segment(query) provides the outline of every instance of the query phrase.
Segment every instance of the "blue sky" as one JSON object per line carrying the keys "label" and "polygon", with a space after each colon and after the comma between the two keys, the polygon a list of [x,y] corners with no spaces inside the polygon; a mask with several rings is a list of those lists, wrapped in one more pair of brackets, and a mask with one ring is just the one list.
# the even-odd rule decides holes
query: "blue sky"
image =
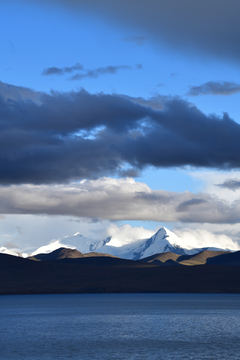
{"label": "blue sky", "polygon": [[[196,45],[195,51],[178,51],[166,44],[156,43],[145,30],[133,29],[118,25],[114,26],[95,14],[82,11],[75,13],[66,8],[54,5],[45,5],[32,1],[1,1],[1,44],[2,48],[1,65],[1,81],[10,84],[28,87],[36,90],[48,92],[52,89],[60,91],[71,91],[83,87],[90,92],[115,92],[132,96],[150,97],[157,93],[174,96],[176,95],[190,99],[198,108],[207,113],[215,113],[219,115],[226,110],[237,122],[239,117],[237,102],[239,94],[228,96],[206,96],[192,97],[186,95],[190,86],[196,86],[211,81],[228,81],[238,83],[240,79],[238,63],[232,60],[226,61],[211,54],[199,52]],[[119,70],[119,74],[100,76],[96,79],[68,80],[69,76],[53,76],[45,77],[41,75],[43,69],[53,66],[59,67],[72,66],[79,62],[87,69],[95,69],[100,67],[128,65],[134,70]],[[138,70],[133,67],[140,63],[143,68]]]}
{"label": "blue sky", "polygon": [[[74,0],[70,1],[4,1],[0,3],[1,48],[0,69],[1,92],[6,102],[16,90],[21,92],[20,98],[14,98],[17,104],[36,100],[37,93],[41,97],[47,93],[52,102],[43,112],[45,119],[35,120],[35,114],[31,112],[31,121],[48,122],[48,113],[55,105],[57,109],[56,93],[65,94],[64,99],[83,90],[90,94],[113,95],[113,99],[126,98],[129,104],[139,104],[148,116],[154,111],[161,112],[167,102],[172,115],[173,99],[189,108],[194,105],[210,122],[212,114],[220,120],[225,112],[237,127],[240,122],[239,97],[240,91],[239,56],[237,50],[239,26],[235,18],[239,5],[234,0],[228,1],[227,14],[225,8],[227,1],[221,0],[218,8],[215,0],[207,7],[205,1],[195,1],[195,9],[187,0],[155,1],[125,1],[119,2]],[[10,175],[0,178],[2,187],[15,187],[16,194],[11,200],[11,206],[2,206],[2,217],[1,244],[12,243],[21,248],[42,245],[54,238],[65,236],[78,231],[90,236],[97,229],[99,236],[105,236],[105,230],[113,220],[120,226],[128,223],[134,226],[141,226],[154,230],[161,225],[173,228],[203,228],[212,233],[222,232],[238,241],[239,218],[231,220],[229,210],[239,200],[238,187],[233,190],[228,181],[239,177],[238,148],[222,158],[221,152],[226,142],[226,154],[236,132],[232,130],[224,136],[224,131],[218,136],[218,123],[214,137],[206,133],[206,144],[219,144],[216,148],[208,150],[214,158],[210,165],[199,160],[177,162],[151,161],[145,159],[144,151],[139,148],[136,157],[140,156],[137,161],[124,152],[124,159],[131,157],[131,164],[126,161],[123,169],[134,166],[135,173],[128,174],[137,183],[143,184],[140,193],[152,191],[155,202],[146,204],[146,211],[138,216],[136,210],[126,211],[126,218],[113,208],[111,215],[104,211],[103,219],[95,209],[98,205],[92,204],[92,213],[60,211],[53,205],[40,206],[38,198],[31,202],[25,186],[39,186],[44,193],[45,186],[66,186],[83,180],[94,181],[106,176],[113,181],[119,180],[118,186],[125,189],[128,185],[121,183],[124,174],[114,170],[93,174],[89,170],[86,176],[61,176],[43,179],[38,173],[51,170],[46,163],[46,169],[40,168],[33,173],[23,176],[29,163],[29,150],[19,150],[10,146],[4,164]],[[192,216],[156,216],[147,210],[156,204],[157,191],[166,191],[171,198],[186,193],[175,205],[177,210],[181,204],[193,204],[196,214]],[[205,202],[218,213],[223,205],[227,217],[205,218],[198,211]],[[157,145],[150,138],[147,145],[152,152]],[[26,219],[30,216],[35,227],[30,231]],[[58,163],[56,171],[64,173],[64,164]],[[22,88],[28,88],[32,95],[22,95]],[[101,187],[109,195],[106,183],[97,184]],[[23,199],[22,209],[17,202],[20,195]],[[66,119],[73,115],[64,108]],[[178,114],[174,112],[173,121],[178,122]],[[166,144],[161,149],[172,147],[166,139]],[[39,233],[31,243],[35,229]],[[124,203],[122,214],[130,204]],[[54,223],[58,223],[58,230],[54,233]],[[38,140],[43,132],[34,134]],[[102,202],[103,210],[110,204]],[[20,114],[30,112],[29,107]],[[20,163],[25,156],[27,163]],[[189,127],[185,121],[181,126]],[[10,93],[5,90],[9,84]],[[173,156],[178,155],[177,147]],[[82,207],[80,199],[77,207]],[[52,135],[46,131],[46,137]],[[165,209],[171,213],[172,208]],[[13,156],[17,159],[14,163]]]}

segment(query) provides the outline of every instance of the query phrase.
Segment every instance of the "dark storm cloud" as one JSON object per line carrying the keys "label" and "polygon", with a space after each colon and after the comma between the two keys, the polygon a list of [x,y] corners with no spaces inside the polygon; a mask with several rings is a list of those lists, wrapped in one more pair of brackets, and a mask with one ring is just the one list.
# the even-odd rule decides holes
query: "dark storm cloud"
{"label": "dark storm cloud", "polygon": [[226,96],[234,94],[240,92],[240,84],[237,84],[233,82],[217,82],[211,81],[198,86],[193,86],[191,87],[186,95],[194,96],[203,95],[222,95]]}
{"label": "dark storm cloud", "polygon": [[61,68],[55,67],[50,67],[43,70],[42,75],[48,76],[51,75],[62,75],[67,73],[71,73],[78,70],[82,70],[83,68],[83,66],[81,64],[77,63],[76,64],[70,67],[65,67]]}
{"label": "dark storm cloud", "polygon": [[200,207],[199,206],[206,203],[206,201],[205,199],[193,198],[191,200],[185,201],[179,204],[176,210],[178,212],[183,212],[189,210],[190,206],[192,209],[192,206],[196,206]]}
{"label": "dark storm cloud", "polygon": [[141,174],[141,172],[136,169],[129,169],[125,170],[120,170],[118,173],[120,177],[139,177]]}
{"label": "dark storm cloud", "polygon": [[240,189],[240,180],[238,179],[229,179],[225,180],[222,184],[216,184],[216,186],[223,188],[229,189],[230,190],[235,191],[239,189]]}
{"label": "dark storm cloud", "polygon": [[[108,0],[51,0],[58,5],[61,4],[76,12],[81,12],[86,11],[103,17],[112,25],[118,25],[129,28],[129,31],[141,33],[154,39],[156,43],[169,46],[176,50],[187,51],[185,50],[195,51],[197,56],[203,52],[208,54],[226,59],[230,59],[239,62],[240,58],[240,49],[239,45],[240,31],[239,12],[240,14],[240,4],[239,0],[153,0],[118,0],[114,1]],[[49,4],[50,0],[41,0],[41,3],[45,1]]]}
{"label": "dark storm cloud", "polygon": [[70,80],[81,80],[85,78],[97,78],[102,75],[110,74],[114,74],[118,73],[119,70],[131,69],[131,67],[126,65],[114,66],[110,66],[112,65],[105,67],[103,67],[91,70],[87,70],[86,72],[76,74],[71,77]]}
{"label": "dark storm cloud", "polygon": [[164,167],[180,167],[188,165],[196,167],[205,167],[223,169],[240,168],[240,125],[231,119],[225,114],[221,117],[205,115],[194,106],[179,98],[156,97],[152,99],[132,98],[123,95],[91,94],[83,90],[76,92],[63,93],[53,92],[49,94],[37,94],[38,103],[34,102],[34,93],[24,99],[11,100],[9,93],[7,98],[0,97],[0,183],[4,184],[23,183],[51,183],[118,174],[136,174],[147,166]]}

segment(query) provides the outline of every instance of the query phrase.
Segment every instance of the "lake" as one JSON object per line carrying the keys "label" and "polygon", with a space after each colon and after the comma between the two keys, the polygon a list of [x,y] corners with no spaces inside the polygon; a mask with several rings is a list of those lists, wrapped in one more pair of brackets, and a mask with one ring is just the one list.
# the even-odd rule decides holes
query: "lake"
{"label": "lake", "polygon": [[240,295],[224,294],[66,294],[62,295],[18,295],[0,296],[0,360],[11,359],[45,359],[110,359],[152,359],[187,359],[240,359]]}

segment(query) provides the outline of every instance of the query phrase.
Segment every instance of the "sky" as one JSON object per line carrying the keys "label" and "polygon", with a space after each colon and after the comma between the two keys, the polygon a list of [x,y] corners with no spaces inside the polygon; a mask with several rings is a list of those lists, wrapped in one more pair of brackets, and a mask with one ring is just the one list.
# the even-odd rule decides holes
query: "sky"
{"label": "sky", "polygon": [[0,190],[0,246],[27,251],[77,232],[94,239],[101,239],[109,236],[148,237],[162,225],[184,238],[201,239],[205,245],[211,239],[231,239],[240,243],[240,71],[240,52],[239,47],[240,25],[238,17],[240,6],[239,0],[123,0],[119,1],[97,0],[1,0],[0,5]]}

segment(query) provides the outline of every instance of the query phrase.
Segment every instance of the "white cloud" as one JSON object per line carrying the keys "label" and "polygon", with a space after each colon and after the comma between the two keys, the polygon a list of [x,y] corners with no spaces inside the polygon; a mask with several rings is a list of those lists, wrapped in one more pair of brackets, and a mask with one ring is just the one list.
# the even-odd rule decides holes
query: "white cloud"
{"label": "white cloud", "polygon": [[[145,221],[152,221],[152,229],[157,228],[157,222],[165,222],[164,226],[171,228],[171,223],[175,222],[175,233],[184,239],[187,244],[193,242],[194,247],[210,246],[215,247],[220,243],[227,245],[230,241],[240,242],[240,201],[238,197],[238,190],[234,192],[214,185],[221,183],[230,178],[240,178],[240,173],[236,172],[227,173],[197,172],[190,175],[202,181],[202,192],[196,194],[188,192],[174,192],[159,190],[153,190],[144,183],[137,182],[131,178],[122,179],[106,178],[95,180],[87,180],[66,185],[44,185],[40,186],[24,185],[5,187],[0,187],[0,211],[6,214],[1,221],[0,246],[5,246],[6,240],[15,244],[22,252],[33,249],[48,243],[53,239],[60,239],[77,232],[92,239],[101,240],[111,236],[116,245],[123,242],[127,243],[135,240],[152,237],[154,230],[147,230],[142,226],[131,226],[131,220]],[[121,226],[115,222],[120,220],[129,221],[128,225]],[[21,233],[17,230],[21,228]]]}
{"label": "white cloud", "polygon": [[[156,232],[160,225],[154,222],[152,230],[145,229],[144,226],[133,226],[130,224],[120,225],[109,221],[95,222],[88,222],[83,219],[79,219],[71,217],[55,216],[10,215],[6,215],[6,220],[2,222],[0,247],[3,246],[9,248],[5,242],[14,242],[15,245],[14,252],[26,252],[30,253],[42,246],[41,252],[51,251],[63,245],[67,247],[76,247],[76,243],[70,241],[66,242],[66,236],[79,232],[85,237],[96,240],[103,240],[110,236],[112,237],[112,242],[114,246],[118,246],[123,243],[127,244],[134,241],[151,237]],[[199,229],[199,224],[191,223],[182,228],[180,222],[178,226],[172,231],[181,238],[181,243],[187,248],[197,247],[196,248],[206,247],[229,248],[237,250],[240,248],[240,224],[230,225],[203,224]],[[23,230],[23,235],[20,235],[16,230],[15,226],[16,222]]]}
{"label": "white cloud", "polygon": [[[24,252],[31,252],[39,247],[47,244],[54,240],[53,242],[70,235],[79,232],[84,235],[93,239],[103,239],[107,237],[106,228],[110,225],[109,221],[90,222],[85,219],[63,216],[20,215],[6,215],[5,220],[1,222],[0,235],[0,247],[2,246],[9,247],[5,244],[10,242],[16,244],[17,251]],[[22,230],[22,236],[16,230],[16,225],[20,226]]]}
{"label": "white cloud", "polygon": [[145,229],[143,228],[145,227],[133,227],[128,224],[119,227],[119,226],[115,224],[111,224],[107,229],[106,231],[108,235],[112,237],[111,241],[111,245],[116,247],[128,244],[133,242],[134,241],[142,239],[150,238],[155,232],[156,231]]}
{"label": "white cloud", "polygon": [[173,222],[180,221],[184,222],[235,223],[240,222],[240,200],[230,203],[228,201],[206,193],[195,194],[188,192],[173,192],[161,190],[153,190],[144,183],[136,182],[131,178],[122,179],[106,178],[102,178],[97,180],[89,180],[79,183],[73,183],[66,185],[13,185],[9,187],[0,187],[0,212],[7,214],[40,214],[70,216],[111,220],[144,220],[164,222]]}
{"label": "white cloud", "polygon": [[174,233],[182,239],[182,242],[186,248],[192,247],[194,248],[209,247],[227,249],[236,250],[240,250],[240,244],[232,240],[230,237],[223,234],[215,234],[205,229],[198,229],[182,228],[180,229],[174,229]]}
{"label": "white cloud", "polygon": [[190,231],[190,232],[201,229],[202,230],[206,230],[208,233],[216,235],[225,235],[232,240],[237,243],[240,244],[240,224],[215,224],[205,223],[200,226],[198,223],[187,223],[183,225],[183,224],[180,223],[175,225],[174,232],[178,231],[182,231],[182,229],[186,229]]}
{"label": "white cloud", "polygon": [[224,171],[197,171],[192,173],[191,171],[190,176],[197,180],[201,180],[202,184],[201,189],[204,193],[208,193],[216,196],[221,199],[223,199],[231,203],[232,202],[240,199],[240,189],[235,191],[230,190],[226,188],[220,187],[217,185],[225,183],[223,182],[230,179],[233,179],[231,180],[240,179],[240,171],[222,172]]}

